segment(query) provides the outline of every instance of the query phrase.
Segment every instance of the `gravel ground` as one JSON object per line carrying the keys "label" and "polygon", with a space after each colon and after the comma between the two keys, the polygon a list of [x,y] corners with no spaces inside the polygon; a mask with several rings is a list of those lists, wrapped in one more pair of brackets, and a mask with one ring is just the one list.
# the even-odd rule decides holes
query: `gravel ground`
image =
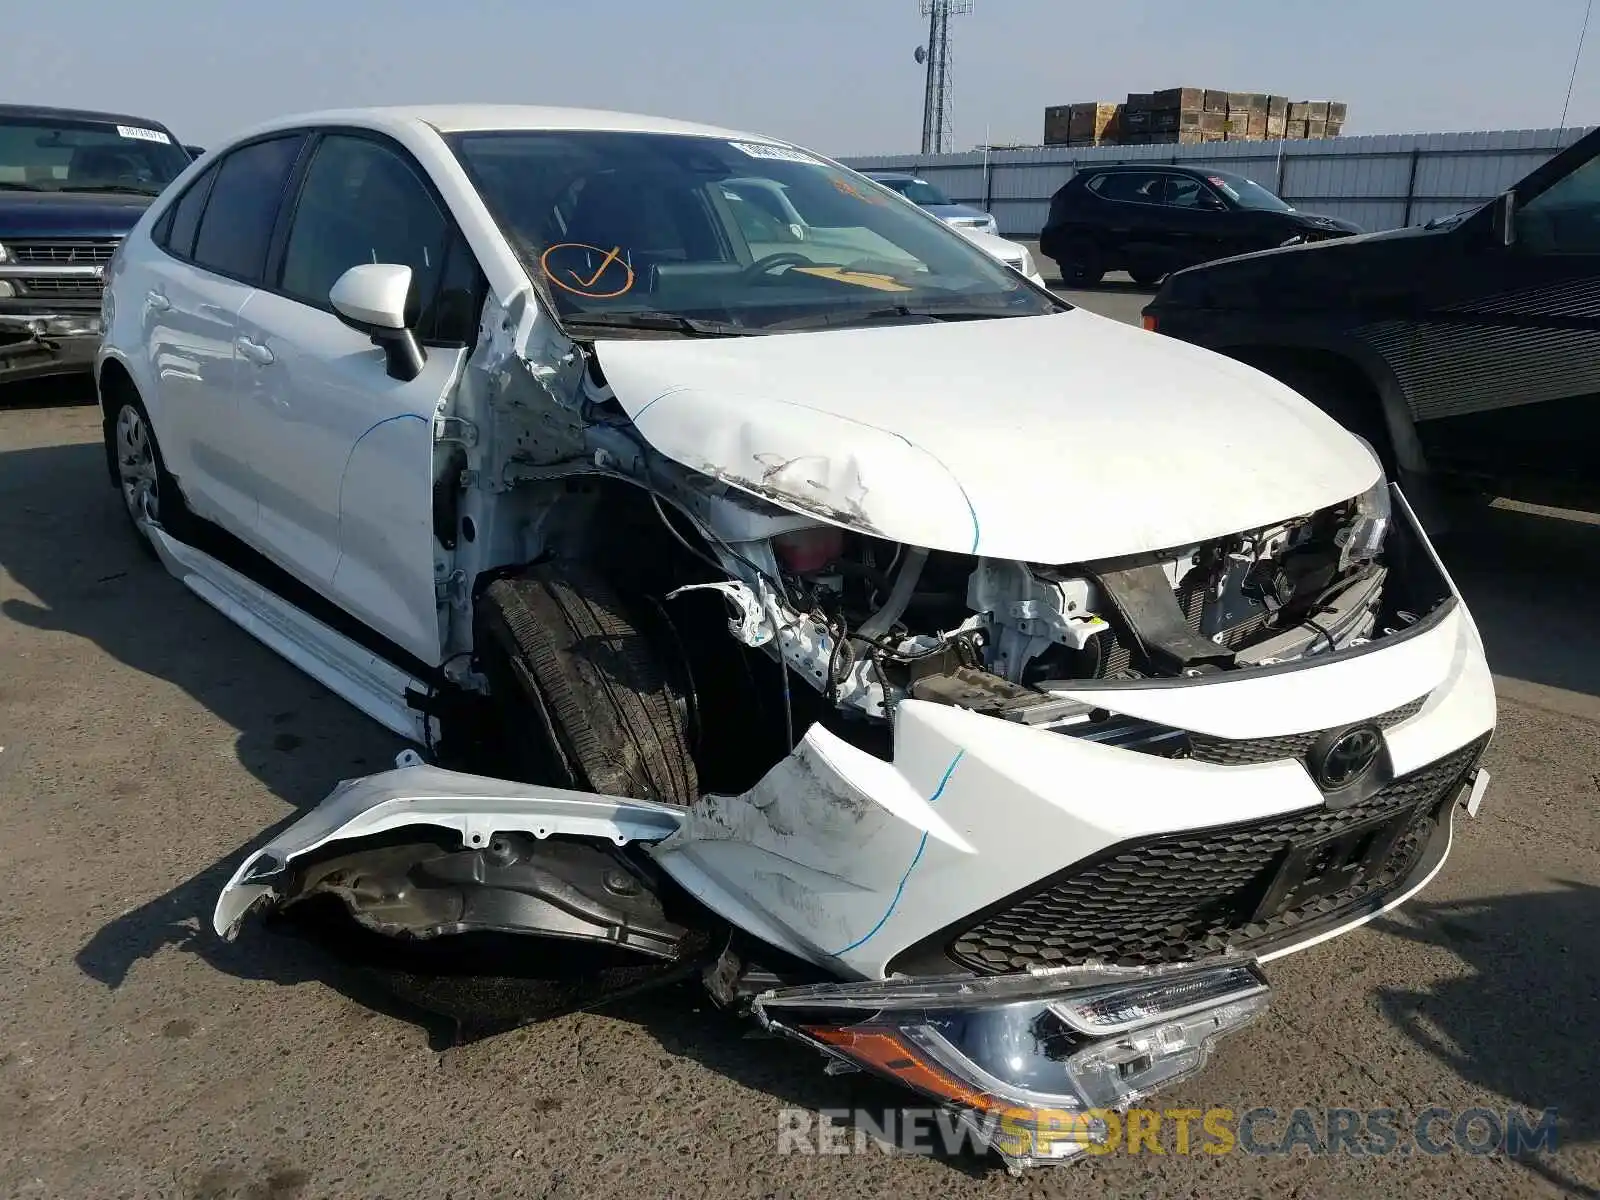
{"label": "gravel ground", "polygon": [[[1210,1071],[1160,1101],[1165,1108],[1276,1108],[1275,1137],[1294,1107],[1559,1109],[1558,1150],[1517,1161],[1498,1155],[1281,1156],[1132,1154],[1011,1178],[989,1159],[778,1152],[784,1109],[886,1108],[904,1097],[853,1076],[826,1076],[808,1051],[750,1038],[686,988],[460,1045],[453,1031],[405,1012],[331,956],[301,941],[254,932],[225,945],[208,930],[214,896],[243,854],[322,797],[336,779],[386,766],[398,743],[207,609],[138,550],[106,480],[94,411],[68,386],[19,390],[0,401],[0,1065],[0,1196],[346,1197],[619,1196],[1001,1195],[1409,1196],[1600,1195],[1600,804],[1600,636],[1595,631],[1600,525],[1553,514],[1493,509],[1450,561],[1483,629],[1502,694],[1501,732],[1487,759],[1496,779],[1479,820],[1460,826],[1454,855],[1432,887],[1399,915],[1272,967],[1277,1000],[1269,1016],[1227,1044]],[[1102,309],[1143,302],[1115,288],[1085,298]]]}

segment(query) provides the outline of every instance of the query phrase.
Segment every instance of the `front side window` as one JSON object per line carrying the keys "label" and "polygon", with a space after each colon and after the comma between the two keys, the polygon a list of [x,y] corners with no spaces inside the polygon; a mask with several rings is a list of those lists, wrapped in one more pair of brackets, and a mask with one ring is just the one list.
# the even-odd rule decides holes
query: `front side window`
{"label": "front side window", "polygon": [[1243,209],[1279,212],[1293,212],[1293,208],[1267,188],[1243,176],[1221,172],[1207,177],[1208,181],[1238,207]]}
{"label": "front side window", "polygon": [[345,135],[328,135],[318,144],[306,174],[284,252],[281,287],[288,295],[326,309],[331,288],[348,269],[359,264],[384,263],[410,266],[413,273],[412,300],[419,311],[424,300],[435,294],[443,263],[449,223],[412,167],[399,154],[375,140]]}
{"label": "front side window", "polygon": [[163,128],[139,124],[127,125],[80,119],[0,118],[0,190],[123,193],[155,196],[190,164],[189,156]]}
{"label": "front side window", "polygon": [[217,175],[199,225],[192,257],[197,265],[248,282],[259,281],[281,199],[304,139],[299,134],[252,143],[228,154],[217,167]]}
{"label": "front side window", "polygon": [[1217,196],[1197,180],[1189,176],[1169,175],[1166,179],[1166,184],[1163,196],[1164,203],[1170,206],[1188,209],[1217,210],[1223,207]]}
{"label": "front side window", "polygon": [[1518,210],[1515,217],[1517,242],[1530,252],[1545,254],[1600,254],[1600,157],[1591,159],[1557,181]]}
{"label": "front side window", "polygon": [[532,277],[544,284],[561,319],[699,318],[755,334],[814,323],[837,324],[890,308],[963,310],[962,316],[1032,315],[1059,308],[959,234],[887,196],[866,178],[790,147],[683,135],[597,131],[500,131],[453,135],[452,147]]}

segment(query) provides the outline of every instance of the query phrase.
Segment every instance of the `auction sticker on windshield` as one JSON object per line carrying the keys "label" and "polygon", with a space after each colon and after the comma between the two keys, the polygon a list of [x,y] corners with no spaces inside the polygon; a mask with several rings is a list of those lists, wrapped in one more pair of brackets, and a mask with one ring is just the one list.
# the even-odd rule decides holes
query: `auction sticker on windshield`
{"label": "auction sticker on windshield", "polygon": [[730,142],[729,145],[752,158],[820,165],[819,160],[814,157],[794,148],[775,144]]}
{"label": "auction sticker on windshield", "polygon": [[170,136],[161,131],[147,128],[118,125],[116,128],[119,135],[124,138],[154,142],[162,144],[171,144]]}

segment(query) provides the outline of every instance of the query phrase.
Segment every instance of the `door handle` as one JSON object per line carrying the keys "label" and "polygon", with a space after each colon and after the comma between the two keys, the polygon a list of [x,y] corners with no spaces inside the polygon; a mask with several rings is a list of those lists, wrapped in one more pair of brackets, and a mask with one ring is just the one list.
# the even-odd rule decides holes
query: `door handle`
{"label": "door handle", "polygon": [[155,289],[147,291],[146,300],[148,308],[155,311],[167,311],[171,309],[171,303],[163,293]]}
{"label": "door handle", "polygon": [[236,347],[241,356],[259,365],[268,365],[275,361],[275,357],[270,348],[246,336],[241,335],[236,340]]}

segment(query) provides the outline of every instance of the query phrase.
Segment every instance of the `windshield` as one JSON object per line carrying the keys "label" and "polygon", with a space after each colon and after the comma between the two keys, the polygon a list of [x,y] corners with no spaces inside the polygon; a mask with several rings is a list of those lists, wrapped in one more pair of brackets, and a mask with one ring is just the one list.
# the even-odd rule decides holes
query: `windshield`
{"label": "windshield", "polygon": [[121,192],[155,196],[189,164],[189,156],[165,131],[150,125],[118,125],[85,120],[0,118],[0,189],[64,192]]}
{"label": "windshield", "polygon": [[912,317],[960,319],[1042,314],[1063,308],[945,225],[887,197],[863,177],[786,146],[694,136],[604,131],[499,131],[455,135],[449,140],[492,213],[535,279],[544,283],[564,324],[588,322],[656,329],[695,322],[694,332],[753,333]]}
{"label": "windshield", "polygon": [[1282,212],[1293,212],[1293,208],[1265,187],[1245,177],[1227,173],[1208,174],[1208,181],[1226,195],[1234,204],[1246,209]]}
{"label": "windshield", "polygon": [[875,181],[901,194],[914,203],[920,206],[948,206],[954,204],[939,188],[925,181],[918,179],[892,178],[877,178]]}

